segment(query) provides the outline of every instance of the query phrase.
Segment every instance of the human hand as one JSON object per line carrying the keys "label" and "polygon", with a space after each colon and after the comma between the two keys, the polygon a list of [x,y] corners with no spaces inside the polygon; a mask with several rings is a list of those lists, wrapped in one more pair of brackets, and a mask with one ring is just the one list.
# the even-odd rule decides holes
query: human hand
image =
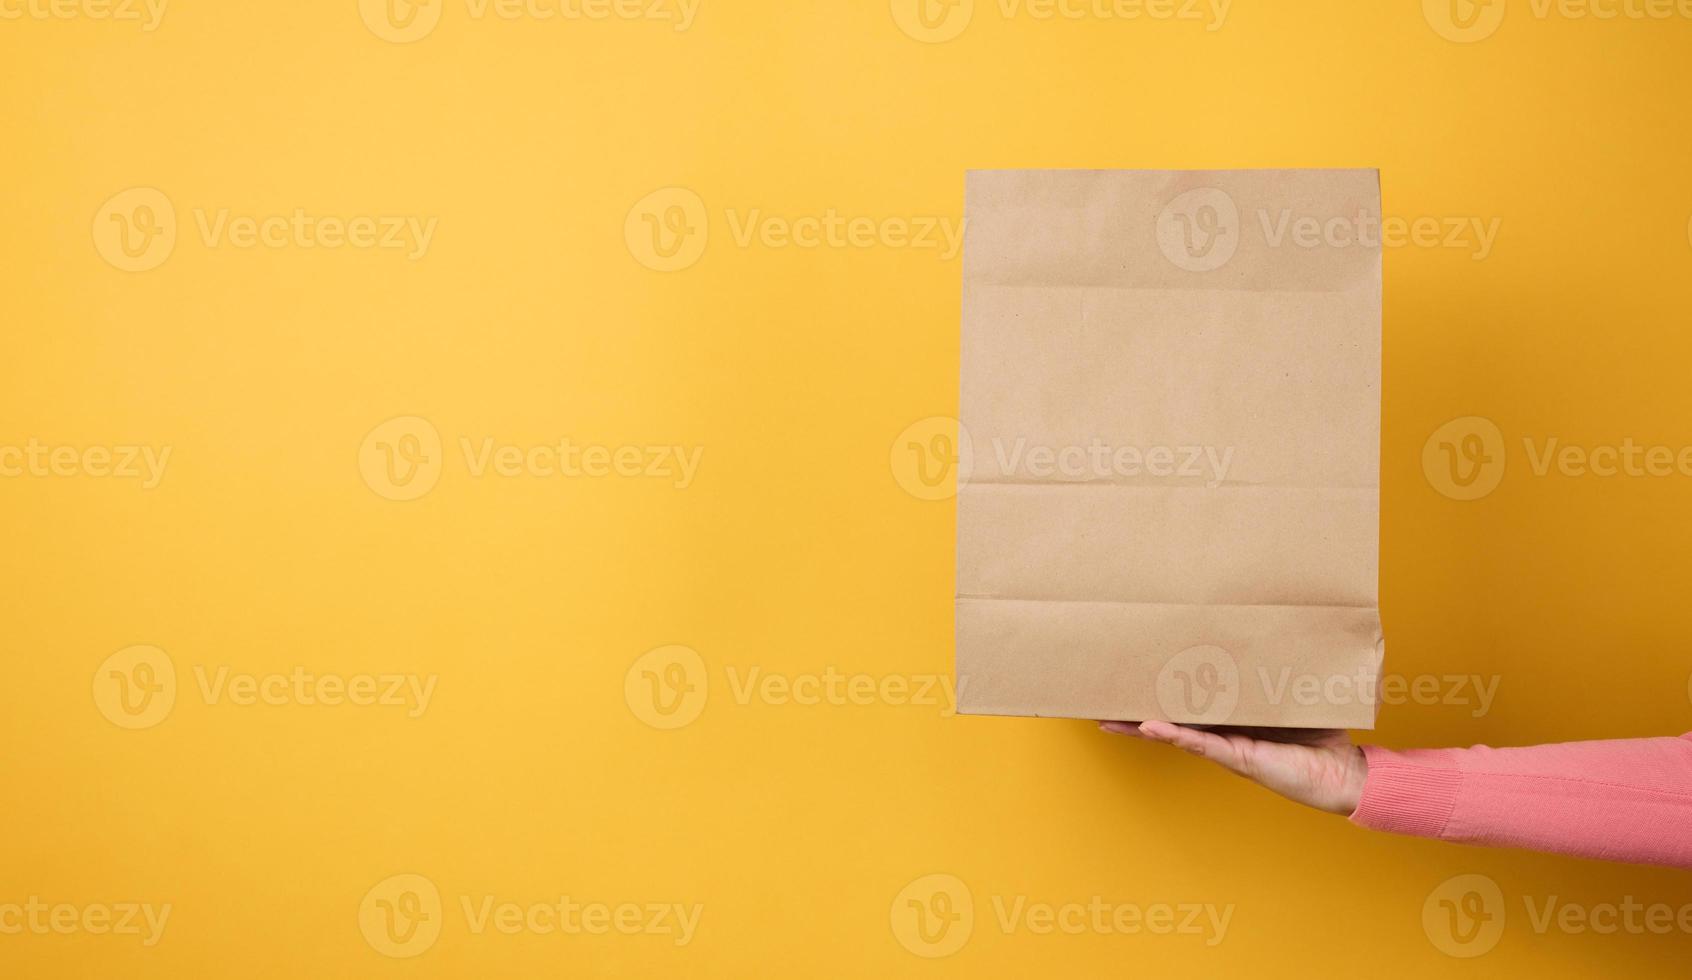
{"label": "human hand", "polygon": [[1349,816],[1358,808],[1368,766],[1363,753],[1343,730],[1265,728],[1224,726],[1205,728],[1184,726],[1162,721],[1133,722],[1101,721],[1099,726],[1105,731],[1173,745],[1210,760],[1289,799],[1325,811]]}

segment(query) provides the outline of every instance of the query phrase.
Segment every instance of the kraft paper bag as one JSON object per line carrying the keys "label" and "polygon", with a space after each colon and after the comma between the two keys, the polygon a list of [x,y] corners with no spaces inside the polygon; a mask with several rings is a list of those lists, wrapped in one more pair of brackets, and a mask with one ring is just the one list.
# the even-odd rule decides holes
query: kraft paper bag
{"label": "kraft paper bag", "polygon": [[956,672],[963,713],[1295,727],[1373,727],[1384,647],[1377,603],[1381,290],[1380,183],[1374,170],[1263,170],[1255,171],[975,171],[966,180],[957,520]]}

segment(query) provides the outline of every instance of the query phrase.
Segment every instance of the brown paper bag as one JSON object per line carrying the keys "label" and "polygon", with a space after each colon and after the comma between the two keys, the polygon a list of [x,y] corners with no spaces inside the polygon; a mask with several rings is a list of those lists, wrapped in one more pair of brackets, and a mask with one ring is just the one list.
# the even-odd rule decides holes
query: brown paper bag
{"label": "brown paper bag", "polygon": [[956,620],[958,708],[965,713],[1297,727],[1373,727],[1384,646],[1377,606],[1381,271],[1379,181],[1374,170],[1267,170],[1259,171],[979,171],[968,173],[963,281]]}

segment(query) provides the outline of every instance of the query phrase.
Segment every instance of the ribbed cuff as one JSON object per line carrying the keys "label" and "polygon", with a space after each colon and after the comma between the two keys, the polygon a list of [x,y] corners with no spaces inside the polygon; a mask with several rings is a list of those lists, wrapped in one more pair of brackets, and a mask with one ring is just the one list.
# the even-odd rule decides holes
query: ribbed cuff
{"label": "ribbed cuff", "polygon": [[1350,818],[1353,823],[1369,829],[1419,837],[1437,838],[1442,835],[1451,817],[1463,777],[1461,771],[1412,762],[1403,755],[1373,746],[1365,746],[1363,750],[1368,764],[1368,772],[1359,805]]}

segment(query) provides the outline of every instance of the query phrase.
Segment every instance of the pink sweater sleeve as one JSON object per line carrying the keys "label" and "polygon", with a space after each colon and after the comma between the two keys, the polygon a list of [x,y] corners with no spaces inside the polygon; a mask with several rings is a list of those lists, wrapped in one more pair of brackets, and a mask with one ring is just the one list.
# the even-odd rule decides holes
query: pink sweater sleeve
{"label": "pink sweater sleeve", "polygon": [[1367,745],[1368,774],[1359,806],[1351,818],[1355,824],[1372,829],[1479,845],[1518,847],[1606,860],[1692,868],[1692,735],[1673,738],[1577,742],[1518,748],[1437,749],[1393,751]]}

